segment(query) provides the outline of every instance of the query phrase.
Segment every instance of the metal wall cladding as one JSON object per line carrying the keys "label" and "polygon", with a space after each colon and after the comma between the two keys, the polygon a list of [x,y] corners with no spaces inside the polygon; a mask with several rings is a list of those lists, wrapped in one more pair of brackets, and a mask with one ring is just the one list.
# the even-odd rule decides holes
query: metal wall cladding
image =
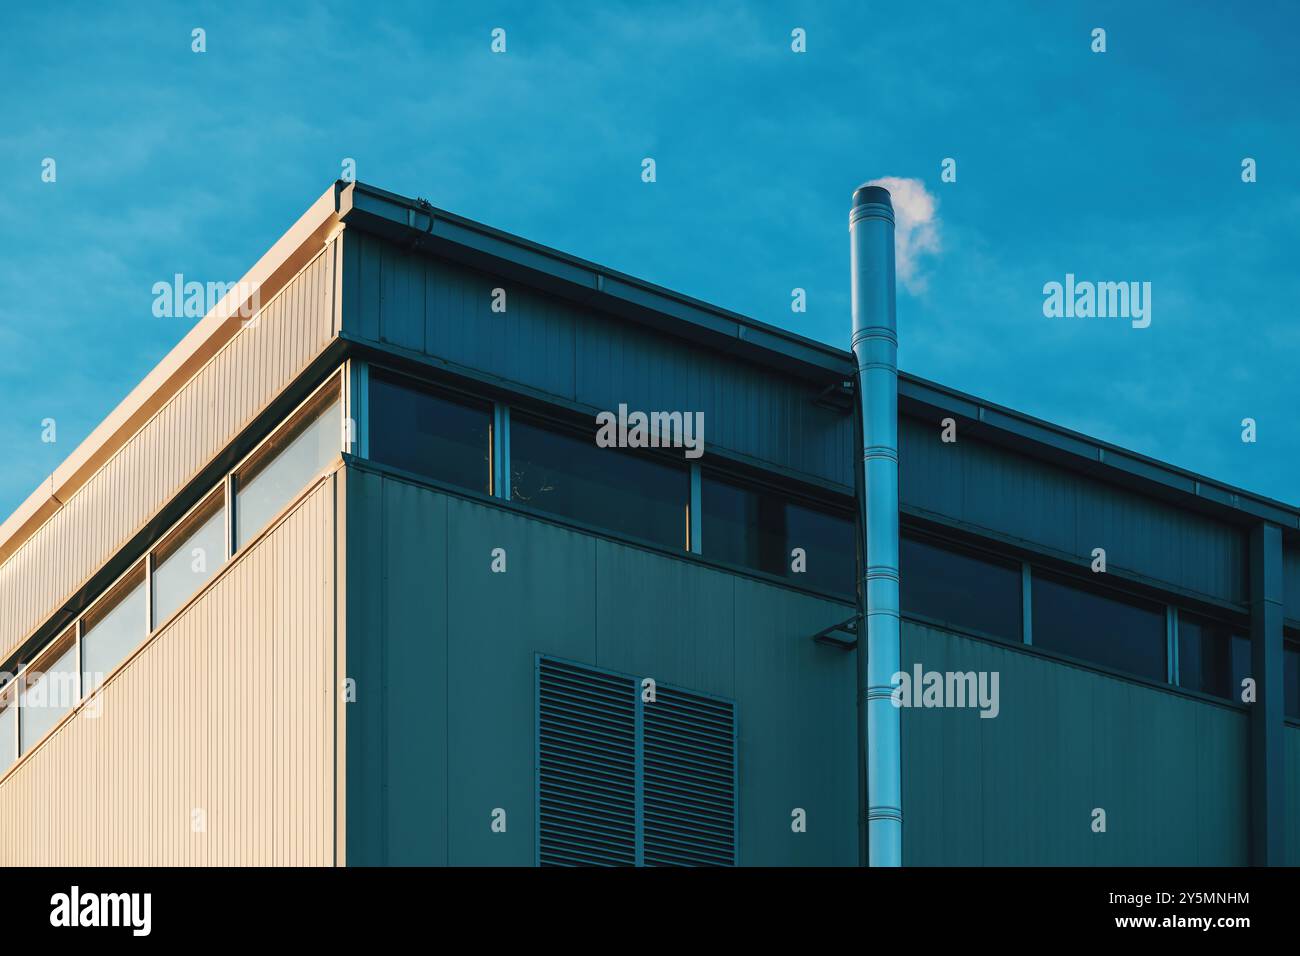
{"label": "metal wall cladding", "polygon": [[0,865],[331,865],[335,859],[335,688],[335,475],[325,478],[278,526],[251,548],[102,687],[98,717],[91,702],[59,728],[0,784]]}
{"label": "metal wall cladding", "polygon": [[[903,713],[904,864],[910,865],[1246,865],[1249,861],[1249,720],[1245,712],[1048,660],[1023,651],[905,622],[902,667],[910,673],[915,663],[934,671],[999,673],[999,712],[995,718],[980,718],[977,708],[907,708]],[[1106,832],[1092,831],[1096,808],[1105,810]]]}
{"label": "metal wall cladding", "polygon": [[1247,602],[1247,536],[1238,528],[1070,470],[964,436],[952,444],[940,441],[940,426],[905,416],[900,422],[900,494],[903,506],[1023,541],[1029,548],[1046,548],[1089,565],[1093,548],[1105,548],[1109,569],[1125,571],[1224,601]]}
{"label": "metal wall cladding", "polygon": [[1285,617],[1293,621],[1300,622],[1300,547],[1284,547],[1283,554],[1283,569],[1284,613]]}
{"label": "metal wall cladding", "polygon": [[99,571],[123,544],[133,536],[326,347],[335,334],[334,279],[336,243],[332,243],[261,311],[256,321],[240,331],[218,353],[0,567],[0,660],[8,656],[93,574]]}
{"label": "metal wall cladding", "polygon": [[[535,655],[539,653],[735,700],[739,738],[740,864],[856,864],[858,835],[854,656],[813,642],[810,635],[851,615],[850,607],[712,568],[568,529],[503,508],[460,498],[351,465],[347,470],[347,593],[348,669],[359,690],[347,720],[347,857],[349,864],[533,865],[536,860]],[[791,810],[804,807],[810,822],[806,834],[791,831]],[[506,811],[507,831],[495,834],[490,826],[496,809]],[[505,550],[506,572],[490,570],[495,548]]]}
{"label": "metal wall cladding", "polygon": [[538,862],[544,866],[628,866],[636,864],[638,853],[637,713],[639,688],[631,677],[611,674],[544,657],[538,657],[537,754],[538,794]]}
{"label": "metal wall cladding", "polygon": [[[814,404],[820,387],[674,338],[619,318],[600,314],[533,289],[400,247],[366,234],[349,234],[344,247],[344,327],[350,334],[470,368],[604,411],[625,402],[633,410],[703,411],[706,444],[851,487],[854,434],[851,414]],[[506,290],[506,312],[491,311],[494,288]]]}
{"label": "metal wall cladding", "polygon": [[1285,789],[1286,849],[1284,858],[1287,866],[1300,866],[1300,727],[1287,726],[1284,732],[1283,739],[1285,778]]}

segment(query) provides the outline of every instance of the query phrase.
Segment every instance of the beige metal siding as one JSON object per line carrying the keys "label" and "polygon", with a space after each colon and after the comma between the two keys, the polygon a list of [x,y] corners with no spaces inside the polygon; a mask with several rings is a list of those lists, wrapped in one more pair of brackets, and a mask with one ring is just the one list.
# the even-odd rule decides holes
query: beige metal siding
{"label": "beige metal siding", "polygon": [[334,338],[336,239],[270,302],[264,306],[256,322],[243,329],[132,438],[0,567],[0,660],[6,658],[200,470]]}
{"label": "beige metal siding", "polygon": [[[100,716],[89,705],[64,723],[0,783],[0,865],[328,865],[334,862],[335,832],[335,502],[337,472],[324,478],[277,527],[238,558],[223,574],[103,686]],[[194,810],[206,815],[206,832],[193,832]]]}

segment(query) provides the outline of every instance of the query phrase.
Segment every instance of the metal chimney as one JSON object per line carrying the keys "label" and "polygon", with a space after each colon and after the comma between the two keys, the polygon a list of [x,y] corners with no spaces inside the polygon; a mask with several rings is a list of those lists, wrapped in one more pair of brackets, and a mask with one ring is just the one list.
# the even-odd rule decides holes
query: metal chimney
{"label": "metal chimney", "polygon": [[901,748],[900,711],[892,704],[893,676],[901,670],[899,608],[899,518],[897,428],[897,334],[896,329],[894,215],[889,191],[879,186],[863,185],[854,192],[850,214],[852,343],[857,369],[857,390],[863,464],[858,501],[864,574],[858,590],[863,622],[857,635],[859,744],[865,776],[866,863],[871,866],[902,866]]}

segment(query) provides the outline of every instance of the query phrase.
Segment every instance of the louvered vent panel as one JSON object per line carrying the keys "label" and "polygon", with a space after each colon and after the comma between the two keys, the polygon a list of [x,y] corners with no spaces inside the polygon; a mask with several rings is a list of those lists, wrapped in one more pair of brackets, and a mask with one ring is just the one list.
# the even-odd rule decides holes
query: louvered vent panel
{"label": "louvered vent panel", "polygon": [[661,686],[657,689],[655,702],[643,704],[644,787],[643,792],[643,844],[644,866],[735,866],[736,799],[735,784],[735,704]]}
{"label": "louvered vent panel", "polygon": [[636,865],[636,693],[632,680],[541,657],[538,662],[539,862],[542,866]]}

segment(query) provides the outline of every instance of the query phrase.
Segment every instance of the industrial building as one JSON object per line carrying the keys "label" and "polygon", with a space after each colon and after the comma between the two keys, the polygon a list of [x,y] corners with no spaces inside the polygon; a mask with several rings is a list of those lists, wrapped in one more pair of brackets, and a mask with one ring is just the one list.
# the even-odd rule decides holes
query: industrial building
{"label": "industrial building", "polygon": [[[884,190],[860,188],[851,204],[853,323],[845,316],[845,349],[830,347],[371,186],[336,182],[0,528],[0,863],[7,865],[1220,865],[1300,863],[1300,677],[1300,511],[895,370],[892,210]],[[702,424],[702,456],[666,441],[598,443],[598,415]]]}

